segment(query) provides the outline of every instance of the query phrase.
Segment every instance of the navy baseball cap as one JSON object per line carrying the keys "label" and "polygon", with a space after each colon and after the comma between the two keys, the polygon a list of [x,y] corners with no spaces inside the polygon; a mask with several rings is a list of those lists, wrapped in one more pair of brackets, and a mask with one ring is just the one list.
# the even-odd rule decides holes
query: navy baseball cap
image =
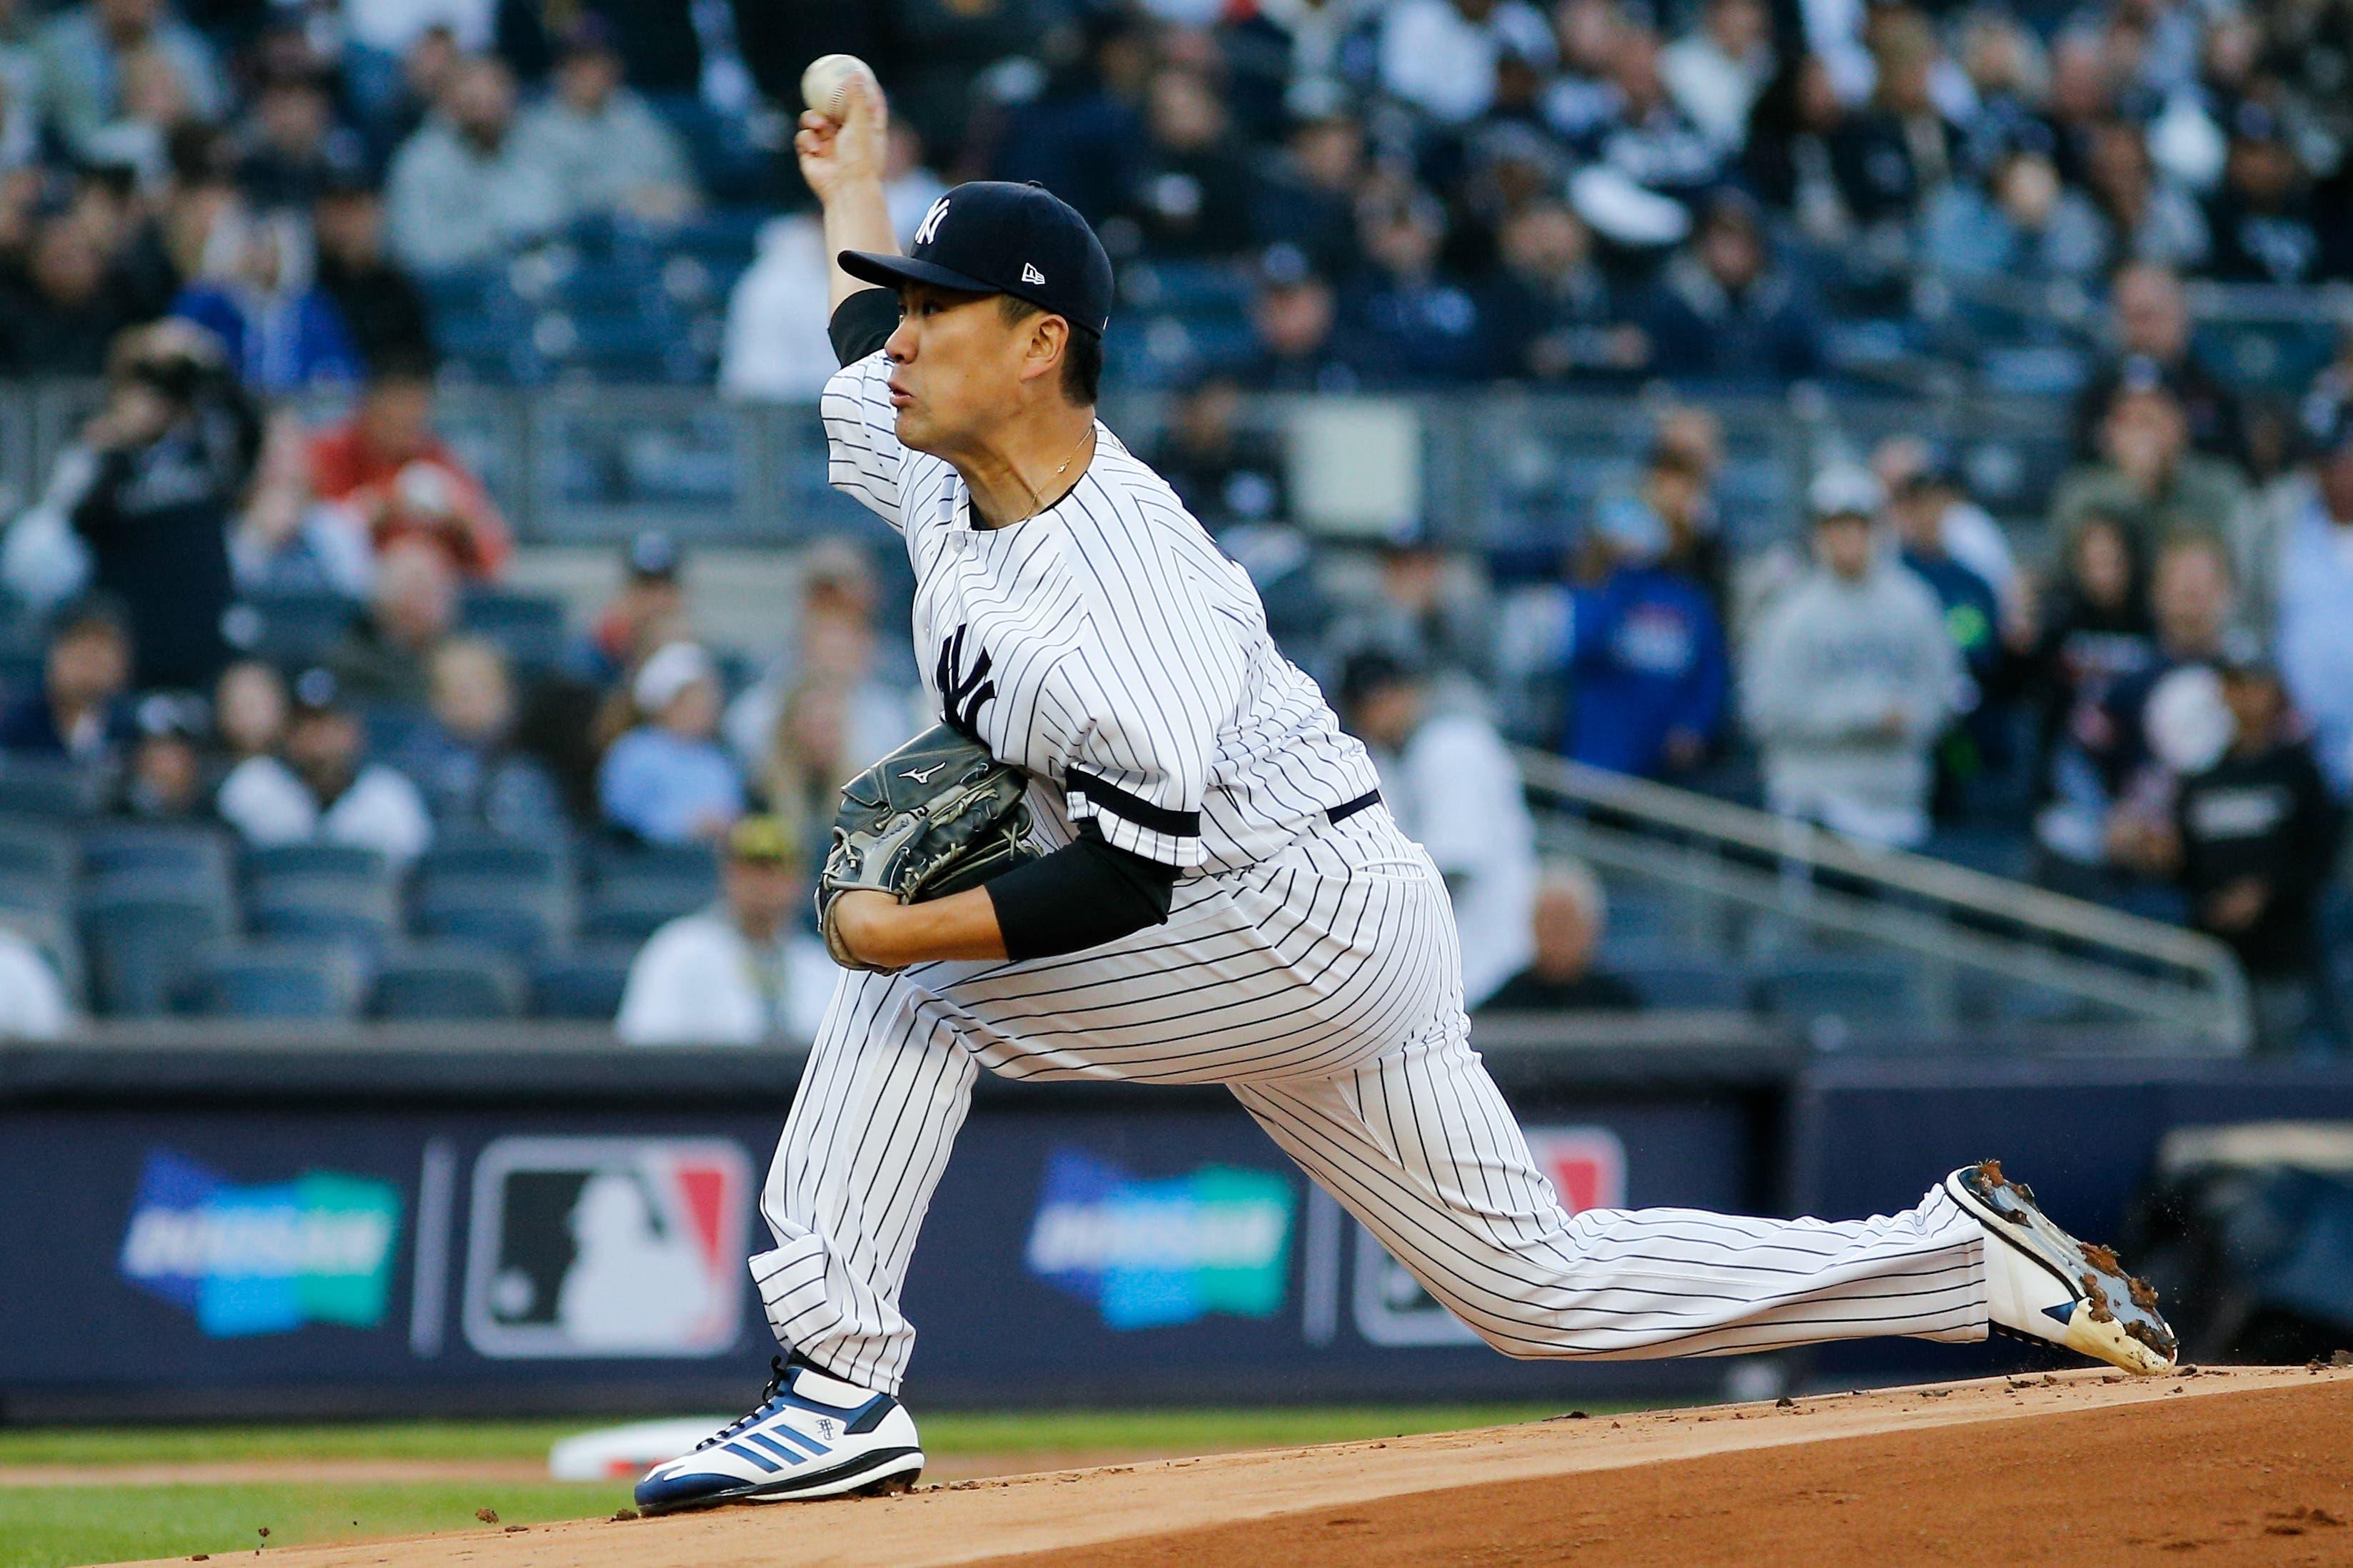
{"label": "navy baseball cap", "polygon": [[1011,295],[1099,335],[1107,329],[1113,299],[1113,277],[1109,258],[1089,224],[1077,211],[1038,184],[984,181],[959,184],[934,203],[918,226],[908,256],[845,250],[838,258],[841,269],[860,280],[890,288],[911,280],[963,292]]}

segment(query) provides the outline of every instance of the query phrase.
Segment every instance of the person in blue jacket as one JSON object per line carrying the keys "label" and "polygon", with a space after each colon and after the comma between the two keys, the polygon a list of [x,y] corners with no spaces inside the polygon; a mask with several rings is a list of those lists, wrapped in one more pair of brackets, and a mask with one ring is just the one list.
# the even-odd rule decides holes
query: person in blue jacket
{"label": "person in blue jacket", "polygon": [[1570,590],[1563,653],[1572,694],[1564,752],[1573,760],[1619,772],[1672,781],[1691,773],[1704,762],[1723,720],[1729,682],[1728,657],[1723,629],[1707,591],[1694,577],[1663,563],[1669,532],[1653,509],[1630,495],[1602,503],[1587,543],[1588,583]]}

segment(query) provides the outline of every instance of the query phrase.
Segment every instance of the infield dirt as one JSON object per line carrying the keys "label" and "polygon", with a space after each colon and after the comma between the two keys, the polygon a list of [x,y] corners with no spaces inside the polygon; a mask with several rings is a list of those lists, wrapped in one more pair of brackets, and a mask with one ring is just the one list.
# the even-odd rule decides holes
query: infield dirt
{"label": "infield dirt", "polygon": [[926,1487],[906,1496],[279,1551],[269,1556],[293,1568],[910,1568],[985,1563],[1006,1568],[1187,1568],[1293,1563],[1359,1568],[1570,1563],[1787,1568],[2147,1561],[2203,1564],[2353,1564],[2353,1372],[2232,1368],[2140,1381],[2094,1372],[1511,1426],[1426,1436],[1103,1467]]}

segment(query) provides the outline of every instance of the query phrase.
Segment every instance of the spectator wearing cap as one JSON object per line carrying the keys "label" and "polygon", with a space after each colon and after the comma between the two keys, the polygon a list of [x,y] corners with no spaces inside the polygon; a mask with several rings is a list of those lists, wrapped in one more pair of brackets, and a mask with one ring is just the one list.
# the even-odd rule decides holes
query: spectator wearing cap
{"label": "spectator wearing cap", "polygon": [[1425,191],[1409,190],[1367,200],[1360,216],[1359,230],[1366,262],[1345,284],[1340,301],[1337,351],[1369,384],[1408,386],[1462,382],[1479,374],[1485,344],[1474,297],[1439,267],[1448,226],[1444,208]]}
{"label": "spectator wearing cap", "polygon": [[543,237],[563,224],[568,214],[564,177],[546,152],[515,133],[515,87],[505,66],[493,58],[475,57],[458,64],[433,115],[399,148],[386,180],[387,235],[396,257],[420,273],[444,273],[500,261],[522,244]]}
{"label": "spectator wearing cap", "polygon": [[1756,208],[1746,197],[1726,195],[1714,200],[1689,246],[1669,261],[1652,295],[1645,324],[1658,372],[1674,378],[1725,384],[1777,384],[1812,376],[1820,369],[1818,324],[1790,276],[1776,267]]}
{"label": "spectator wearing cap", "polygon": [[2161,853],[2189,901],[2192,924],[2228,943],[2244,965],[2255,992],[2259,1044],[2274,1051],[2296,1048],[2316,1029],[2336,1033],[2339,1024],[2325,1013],[2316,915],[2319,893],[2334,870],[2344,809],[2331,794],[2307,743],[2295,733],[2278,671],[2258,648],[2226,652],[2220,668],[2221,697],[2228,710],[2227,742],[2211,764],[2182,778],[2173,802],[2171,838]]}
{"label": "spectator wearing cap", "polygon": [[2242,530],[2250,501],[2244,482],[2233,465],[2193,449],[2182,405],[2152,367],[2128,365],[2101,425],[2099,460],[2070,468],[2055,488],[2050,510],[2053,527],[2064,534],[2093,511],[2118,520],[2134,531],[2136,547],[2147,554],[2172,533],[2193,532],[2219,541],[2231,540]]}
{"label": "spectator wearing cap", "polygon": [[[1366,168],[1365,129],[1335,85],[1310,93],[1305,110],[1293,121],[1258,184],[1254,232],[1261,245],[1291,247],[1311,268],[1327,276],[1342,276],[1353,270],[1360,259],[1355,216],[1356,199],[1365,182]],[[1325,0],[1330,8],[1342,9],[1350,0]]]}
{"label": "spectator wearing cap", "polygon": [[153,693],[138,701],[133,711],[134,738],[115,808],[121,816],[146,822],[187,822],[206,819],[212,812],[204,746],[208,734],[208,719],[203,700],[180,694]]}
{"label": "spectator wearing cap", "polygon": [[608,25],[589,12],[566,34],[556,58],[551,95],[521,114],[514,132],[518,157],[551,172],[566,216],[622,216],[672,224],[700,206],[701,195],[681,137],[624,81],[625,68]]}
{"label": "spectator wearing cap", "polygon": [[819,941],[794,921],[808,898],[799,847],[787,826],[774,816],[752,816],[736,823],[725,837],[721,900],[712,908],[672,920],[656,931],[632,962],[614,1028],[623,1042],[643,1046],[801,1044],[814,1038],[840,974]]}
{"label": "spectator wearing cap", "polygon": [[2278,648],[2281,668],[2298,710],[2311,723],[2321,765],[2340,798],[2353,799],[2353,409],[2340,405],[2330,411],[2317,439],[2296,508],[2280,545],[2277,568]]}
{"label": "spectator wearing cap", "polygon": [[2209,199],[2206,215],[2212,245],[2205,269],[2220,281],[2295,285],[2318,279],[2332,259],[2314,201],[2312,179],[2274,110],[2251,100],[2241,104],[2232,117],[2221,188]]}
{"label": "spectator wearing cap", "polygon": [[1898,563],[1919,578],[1934,595],[1968,680],[1961,712],[1937,749],[1937,798],[1940,810],[1959,807],[1970,781],[2005,767],[2010,754],[2007,707],[1997,700],[2014,672],[2010,660],[2009,622],[1994,587],[1973,567],[1957,558],[1946,545],[1946,516],[1955,489],[1938,465],[1931,460],[1906,476],[1889,496],[1887,513],[1896,541]]}
{"label": "spectator wearing cap", "polygon": [[171,75],[176,90],[196,118],[217,122],[227,104],[227,91],[212,48],[199,33],[174,15],[166,0],[86,0],[54,16],[36,35],[33,44],[44,118],[58,128],[75,153],[89,158],[105,150],[105,132],[125,110],[126,79],[150,60]]}
{"label": "spectator wearing cap", "polygon": [[396,868],[405,867],[429,847],[434,834],[430,816],[417,785],[394,768],[365,760],[363,727],[331,671],[315,668],[304,671],[293,683],[291,710],[280,752],[251,757],[237,765],[222,782],[216,799],[217,813],[253,847],[316,842],[360,847],[377,852]]}
{"label": "spectator wearing cap", "polygon": [[173,312],[218,337],[230,364],[247,387],[259,395],[277,396],[322,387],[352,385],[360,381],[363,368],[335,300],[315,285],[313,248],[307,223],[292,212],[250,215],[233,207],[215,216],[206,246],[206,276],[191,282],[173,303]]}
{"label": "spectator wearing cap", "polygon": [[1887,437],[1872,451],[1871,469],[1888,494],[1908,496],[1910,503],[1934,513],[1943,552],[1984,580],[2007,610],[2024,592],[2014,551],[2000,521],[1970,498],[1962,475],[1951,453],[1914,435]]}
{"label": "spectator wearing cap", "polygon": [[1416,517],[1394,526],[1376,543],[1372,593],[1345,605],[1331,637],[1332,645],[1346,653],[1378,648],[1407,658],[1435,683],[1451,687],[1482,684],[1493,670],[1496,650],[1492,602],[1481,573],[1448,547],[1425,521]]}
{"label": "spectator wearing cap", "polygon": [[55,617],[49,634],[40,689],[23,693],[0,709],[0,754],[56,759],[111,773],[130,732],[131,713],[125,699],[133,661],[132,637],[120,608],[100,599],[90,599],[68,606]]}
{"label": "spectator wearing cap", "polygon": [[1620,773],[1674,779],[1689,776],[1706,758],[1724,718],[1730,674],[1724,634],[1709,594],[1699,581],[1666,563],[1670,532],[1655,510],[1639,496],[1618,496],[1599,507],[1584,552],[1584,584],[1571,590],[1561,656],[1570,691],[1570,715],[1562,750],[1575,761]]}
{"label": "spectator wearing cap", "polygon": [[1345,394],[1360,390],[1363,383],[1357,370],[1342,356],[1336,339],[1338,299],[1328,279],[1311,268],[1306,258],[1292,246],[1277,244],[1261,258],[1250,310],[1254,348],[1242,376],[1245,384],[1266,391]]}
{"label": "spectator wearing cap", "polygon": [[1879,555],[1873,523],[1883,498],[1876,480],[1861,468],[1831,468],[1818,476],[1810,490],[1815,568],[1767,605],[1752,632],[1742,672],[1744,715],[1762,751],[1767,805],[1782,815],[1808,819],[1859,838],[1904,847],[1918,844],[1926,835],[1931,747],[1955,712],[1964,676],[1933,596],[1917,577]]}
{"label": "spectator wearing cap", "polygon": [[501,649],[485,638],[456,636],[436,645],[427,660],[430,719],[409,731],[393,760],[422,790],[438,832],[471,830],[518,839],[563,842],[570,829],[559,791],[543,764],[517,749],[513,740],[518,707],[512,677]]}
{"label": "spectator wearing cap", "polygon": [[317,284],[340,311],[356,353],[370,372],[397,363],[430,364],[434,353],[425,301],[406,270],[387,257],[384,243],[384,205],[380,193],[358,171],[333,169],[323,174],[309,208],[316,248]]}
{"label": "spectator wearing cap", "polygon": [[330,80],[307,70],[281,70],[260,85],[239,138],[243,145],[237,163],[237,178],[248,199],[260,211],[309,208],[322,189],[361,168],[365,152],[356,133],[337,122]]}
{"label": "spectator wearing cap", "polygon": [[1340,683],[1340,707],[1346,724],[1373,751],[1384,800],[1408,835],[1424,847],[1446,882],[1461,936],[1464,1006],[1475,1008],[1527,963],[1533,951],[1530,919],[1536,873],[1534,828],[1518,770],[1503,738],[1487,720],[1468,709],[1433,704],[1422,671],[1410,658],[1375,647],[1348,658]]}
{"label": "spectator wearing cap", "polygon": [[1525,966],[1490,995],[1484,1006],[1489,1012],[1638,1011],[1644,1005],[1640,993],[1621,978],[1599,966],[1596,959],[1608,920],[1608,898],[1598,878],[1581,862],[1565,860],[1547,863],[1541,870],[1532,909],[1532,955]]}
{"label": "spectator wearing cap", "polygon": [[379,560],[366,615],[354,621],[330,654],[328,664],[346,695],[360,701],[421,710],[428,698],[427,669],[432,654],[455,626],[458,610],[457,584],[445,558],[428,545],[414,541],[395,547]]}
{"label": "spectator wearing cap", "polygon": [[660,530],[643,530],[631,537],[621,552],[619,588],[564,657],[566,673],[599,689],[612,687],[657,647],[685,631],[687,619],[682,552],[672,535]]}
{"label": "spectator wearing cap", "polygon": [[2243,457],[2246,442],[2243,406],[2237,394],[2200,359],[2192,342],[2190,313],[2179,277],[2168,266],[2140,260],[2120,268],[2111,280],[2105,333],[2108,342],[2102,362],[2077,399],[2074,425],[2078,454],[2090,458],[2100,451],[2102,426],[2121,387],[2159,383],[2173,395],[2187,424],[2190,445],[2208,456],[2236,460]]}
{"label": "spectator wearing cap", "polygon": [[717,739],[722,700],[719,673],[706,650],[692,642],[670,642],[655,650],[638,669],[629,691],[641,722],[614,742],[600,764],[597,779],[598,798],[607,825],[649,842],[669,844],[718,840],[744,812],[744,786],[736,766]]}
{"label": "spectator wearing cap", "polygon": [[1180,394],[1167,425],[1152,451],[1150,465],[1167,480],[1190,512],[1213,534],[1237,525],[1263,522],[1290,517],[1285,456],[1277,436],[1260,420],[1245,417],[1242,384],[1232,374],[1213,373],[1200,377]]}
{"label": "spectator wearing cap", "polygon": [[470,580],[494,579],[503,571],[512,548],[507,525],[480,481],[435,432],[434,370],[429,360],[398,356],[376,364],[351,417],[314,437],[309,452],[317,496],[346,507],[361,521],[379,554],[404,540],[421,538],[440,551],[456,570]]}

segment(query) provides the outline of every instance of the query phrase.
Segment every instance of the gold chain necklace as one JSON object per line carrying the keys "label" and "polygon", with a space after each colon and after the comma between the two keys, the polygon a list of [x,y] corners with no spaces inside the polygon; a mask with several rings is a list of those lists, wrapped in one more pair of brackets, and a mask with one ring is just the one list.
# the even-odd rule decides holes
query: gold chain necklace
{"label": "gold chain necklace", "polygon": [[[1077,458],[1081,451],[1095,436],[1094,424],[1091,420],[1087,428],[1060,464],[1054,468],[1049,477],[1050,485],[1065,472]],[[1006,526],[1032,518],[1049,508],[1042,494],[1024,479],[1021,482],[1029,492],[1034,504],[1032,511],[1002,526]]]}

